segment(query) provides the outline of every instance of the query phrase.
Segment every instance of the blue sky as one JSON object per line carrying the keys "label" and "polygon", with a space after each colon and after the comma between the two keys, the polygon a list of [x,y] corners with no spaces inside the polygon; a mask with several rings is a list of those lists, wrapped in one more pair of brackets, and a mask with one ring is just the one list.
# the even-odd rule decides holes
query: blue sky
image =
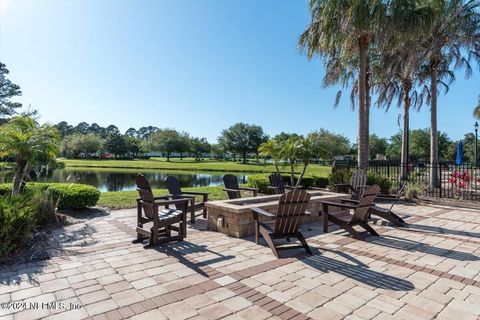
{"label": "blue sky", "polygon": [[[309,22],[307,1],[259,0],[137,0],[0,0],[0,60],[11,70],[10,79],[22,87],[23,96],[16,100],[39,110],[42,120],[54,123],[64,120],[74,124],[83,121],[103,125],[116,124],[121,130],[148,125],[176,128],[215,141],[221,130],[239,121],[261,125],[268,134],[273,135],[282,131],[304,133],[323,128],[344,134],[355,142],[357,127],[357,114],[351,111],[348,99],[343,99],[338,108],[332,108],[337,88],[322,89],[321,82],[324,72],[319,61],[309,62],[296,48],[297,38]],[[461,73],[448,94],[439,97],[439,128],[457,140],[473,128],[472,110],[477,101],[479,78],[478,74],[466,81]],[[371,119],[371,132],[386,137],[398,132],[398,110],[394,107],[388,112],[373,109]],[[423,128],[429,126],[429,106],[411,116],[411,128]]]}

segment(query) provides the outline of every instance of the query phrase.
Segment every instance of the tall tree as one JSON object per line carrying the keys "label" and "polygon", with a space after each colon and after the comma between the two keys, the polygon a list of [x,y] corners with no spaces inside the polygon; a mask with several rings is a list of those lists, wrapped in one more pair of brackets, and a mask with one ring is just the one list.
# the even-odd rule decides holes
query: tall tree
{"label": "tall tree", "polygon": [[167,161],[170,161],[170,157],[173,152],[182,152],[186,149],[185,144],[185,139],[182,134],[177,131],[173,129],[160,129],[153,133],[150,137],[150,143],[152,151],[160,151],[166,154],[167,158]]}
{"label": "tall tree", "polygon": [[191,139],[190,144],[191,152],[195,155],[195,160],[199,161],[203,153],[209,153],[212,151],[212,147],[206,138],[197,138],[195,137]]}
{"label": "tall tree", "polygon": [[66,137],[63,141],[61,150],[63,155],[69,158],[73,158],[81,156],[85,158],[89,157],[91,153],[95,153],[99,152],[102,147],[104,143],[100,136],[92,134],[81,134],[77,133]]}
{"label": "tall tree", "polygon": [[438,140],[437,117],[437,106],[438,86],[440,79],[439,72],[451,66],[455,68],[465,68],[467,77],[471,74],[472,68],[470,64],[472,60],[478,63],[480,56],[480,3],[475,0],[436,0],[430,2],[433,9],[434,22],[423,43],[423,47],[428,53],[428,60],[426,64],[426,69],[429,75],[430,81],[429,94],[431,98],[430,104],[431,108],[431,132],[430,159],[431,165],[430,182],[432,186],[438,187],[440,183],[437,166],[438,166]]}
{"label": "tall tree", "polygon": [[242,122],[235,124],[229,128],[222,131],[220,137],[218,138],[218,142],[225,147],[226,150],[234,154],[241,154],[244,163],[246,163],[247,155],[253,153],[258,154],[258,147],[264,142],[268,140],[268,136],[264,134],[263,129],[259,126],[246,124]]}
{"label": "tall tree", "polygon": [[[430,131],[429,127],[424,129],[419,129],[411,130],[409,134],[409,149],[410,159],[414,161],[428,161],[430,154]],[[386,153],[391,159],[399,159],[401,155],[402,141],[403,132],[399,132],[390,138],[390,143],[387,148]],[[446,133],[438,132],[439,142],[439,158],[446,161],[452,161],[451,152],[450,148],[452,143],[454,144],[449,138]]]}
{"label": "tall tree", "polygon": [[59,132],[62,139],[69,135],[70,135],[74,132],[74,128],[73,126],[68,124],[66,121],[62,121],[55,125],[55,126]]}
{"label": "tall tree", "polygon": [[89,131],[89,127],[90,127],[88,123],[84,122],[79,122],[75,128],[75,132],[81,134],[87,134]]}
{"label": "tall tree", "polygon": [[105,143],[105,147],[107,151],[113,154],[117,159],[119,155],[124,155],[127,151],[127,147],[125,139],[121,134],[110,134],[107,138]]}
{"label": "tall tree", "polygon": [[7,122],[9,117],[15,114],[17,109],[21,107],[21,104],[17,102],[12,102],[10,99],[17,96],[20,96],[22,93],[19,86],[11,82],[7,77],[9,71],[6,67],[6,65],[0,62],[0,124]]}
{"label": "tall tree", "polygon": [[142,140],[139,139],[133,136],[125,135],[124,139],[125,141],[126,147],[126,151],[131,154],[129,155],[132,157],[137,157],[142,148]]}
{"label": "tall tree", "polygon": [[[299,46],[306,51],[309,58],[319,55],[324,59],[326,66],[333,66],[340,69],[341,73],[353,76],[358,79],[353,82],[358,86],[358,90],[353,92],[358,94],[358,167],[365,168],[368,164],[369,105],[368,78],[368,54],[369,48],[373,42],[386,13],[386,6],[385,1],[377,0],[350,0],[346,1],[330,0],[310,0],[310,6],[311,22],[307,29],[300,37]],[[336,77],[334,82],[345,81],[345,77]],[[333,82],[324,80],[328,85]]]}
{"label": "tall tree", "polygon": [[87,131],[88,133],[97,135],[101,136],[105,136],[105,129],[96,123],[93,123],[88,127]]}
{"label": "tall tree", "polygon": [[15,167],[12,191],[12,195],[19,195],[24,178],[30,167],[41,161],[48,161],[55,158],[58,154],[59,136],[58,130],[54,127],[46,124],[40,125],[34,118],[26,116],[15,116],[8,123],[0,127],[0,155],[5,156],[9,156],[15,159]]}
{"label": "tall tree", "polygon": [[109,126],[105,128],[105,132],[106,136],[116,135],[120,135],[120,132],[118,128],[114,125],[109,125]]}
{"label": "tall tree", "polygon": [[419,5],[419,1],[413,0],[393,0],[390,4],[389,14],[386,16],[383,36],[379,40],[378,45],[380,53],[380,57],[373,69],[379,71],[375,73],[378,93],[377,105],[385,105],[389,108],[394,98],[398,98],[398,106],[403,105],[403,131],[401,160],[402,164],[401,173],[401,179],[408,179],[407,167],[409,159],[409,120],[411,108],[420,109],[425,97],[417,91],[422,65],[426,57],[425,51],[419,50],[422,39],[423,31],[428,30],[431,22],[431,9],[427,6]]}
{"label": "tall tree", "polygon": [[388,142],[386,138],[382,138],[376,135],[377,134],[371,134],[369,138],[369,151],[370,159],[373,160],[378,156],[376,155],[386,155],[386,151],[388,146]]}
{"label": "tall tree", "polygon": [[146,126],[148,127],[143,127],[139,128],[137,132],[138,138],[139,138],[143,140],[148,140],[152,134],[159,130],[159,128],[152,126]]}
{"label": "tall tree", "polygon": [[328,161],[333,160],[334,157],[340,155],[348,155],[350,148],[350,143],[347,137],[340,134],[336,134],[324,129],[320,129],[320,130],[309,133],[307,137],[312,143],[312,151],[316,159],[320,158]]}
{"label": "tall tree", "polygon": [[136,129],[132,127],[131,127],[126,130],[125,135],[131,137],[138,137],[138,134]]}

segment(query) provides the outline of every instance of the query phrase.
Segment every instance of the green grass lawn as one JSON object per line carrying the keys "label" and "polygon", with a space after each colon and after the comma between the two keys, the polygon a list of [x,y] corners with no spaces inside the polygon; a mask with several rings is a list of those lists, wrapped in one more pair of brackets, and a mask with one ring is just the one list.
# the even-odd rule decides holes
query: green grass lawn
{"label": "green grass lawn", "polygon": [[[211,160],[196,161],[190,158],[185,158],[182,160],[175,158],[168,162],[163,158],[154,158],[147,160],[77,160],[59,159],[59,162],[64,163],[67,168],[79,167],[88,168],[107,168],[130,169],[146,169],[169,170],[204,171],[238,172],[261,173],[270,173],[275,171],[275,167],[269,163],[265,165],[261,162],[250,162],[246,164],[239,162]],[[326,176],[331,172],[331,167],[313,164],[308,166],[307,171],[307,175]],[[289,173],[289,167],[285,166],[280,168],[283,173]],[[296,171],[299,172],[302,167],[297,165]]]}
{"label": "green grass lawn", "polygon": [[[203,172],[213,171],[222,172],[270,173],[275,171],[275,167],[270,164],[265,165],[261,162],[251,162],[244,164],[240,162],[208,160],[200,161],[196,161],[190,158],[178,159],[173,159],[168,163],[165,158],[153,158],[149,160],[75,160],[59,159],[59,162],[63,162],[66,168],[90,169],[111,170],[143,169],[146,170],[171,170]],[[116,192],[103,192],[100,197],[98,205],[112,209],[132,208],[136,206],[135,200],[139,194],[135,191],[120,191]],[[204,191],[210,193],[209,199],[213,200],[226,199],[227,195],[222,190],[223,186],[218,187],[181,188],[188,191]],[[331,167],[313,164],[308,166],[306,175],[313,176],[322,176],[326,177],[331,171]],[[166,189],[155,189],[154,194],[160,195],[169,193]],[[285,166],[280,168],[284,174],[289,173],[289,167]],[[303,166],[297,166],[296,170],[298,175]]]}
{"label": "green grass lawn", "polygon": [[[117,209],[132,208],[136,207],[136,200],[138,197],[138,191],[119,191],[117,192],[105,192],[101,193],[100,198],[98,202],[98,206],[106,207],[112,209]],[[188,188],[182,188],[182,191],[188,191],[209,192],[209,200],[216,200],[227,199],[227,195],[222,186],[218,187],[210,187]],[[168,190],[164,189],[156,189],[152,191],[157,196],[168,194]]]}

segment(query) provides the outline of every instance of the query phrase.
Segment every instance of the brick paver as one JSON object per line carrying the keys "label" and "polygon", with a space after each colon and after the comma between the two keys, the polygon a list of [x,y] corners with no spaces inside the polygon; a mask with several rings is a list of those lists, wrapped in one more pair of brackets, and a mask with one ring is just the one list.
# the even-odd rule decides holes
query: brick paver
{"label": "brick paver", "polygon": [[60,250],[52,250],[48,261],[17,265],[0,270],[0,302],[17,302],[16,306],[2,307],[0,313],[2,319],[198,319],[430,319],[480,319],[480,213],[473,210],[455,208],[405,205],[399,204],[394,208],[409,224],[409,228],[393,227],[384,221],[376,220],[373,227],[381,234],[378,238],[370,237],[365,241],[357,241],[338,229],[324,235],[320,222],[301,226],[315,254],[307,257],[301,249],[282,253],[283,259],[276,259],[265,244],[256,245],[252,238],[238,239],[205,230],[205,221],[200,218],[195,225],[189,225],[187,241],[146,249],[140,244],[131,244],[134,234],[136,210],[124,210],[52,231]]}

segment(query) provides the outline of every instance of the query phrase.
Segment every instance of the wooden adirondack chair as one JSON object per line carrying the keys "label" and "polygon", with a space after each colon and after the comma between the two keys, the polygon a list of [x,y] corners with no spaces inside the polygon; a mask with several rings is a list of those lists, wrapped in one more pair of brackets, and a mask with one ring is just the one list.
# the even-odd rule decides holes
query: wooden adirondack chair
{"label": "wooden adirondack chair", "polygon": [[224,191],[226,191],[229,198],[230,199],[236,199],[241,198],[241,191],[247,191],[252,192],[253,197],[257,197],[258,189],[254,188],[239,187],[237,177],[231,174],[227,174],[223,176],[223,179],[225,187]]}
{"label": "wooden adirondack chair", "polygon": [[[362,227],[373,235],[378,237],[378,233],[368,224],[368,218],[369,212],[380,190],[379,185],[375,185],[371,186],[368,186],[363,193],[358,201],[355,201],[352,205],[352,200],[348,199],[343,199],[341,203],[322,201],[322,211],[324,227],[324,232],[328,233],[328,222],[330,221],[349,232],[355,239],[363,240],[363,238],[353,227],[358,225]],[[345,210],[333,213],[328,212],[330,207],[335,207],[343,209]],[[353,215],[349,212],[353,209]]]}
{"label": "wooden adirondack chair", "polygon": [[[183,198],[189,198],[189,206],[187,210],[190,211],[191,216],[190,220],[193,224],[195,221],[195,212],[203,208],[203,217],[206,218],[207,214],[205,204],[208,200],[208,193],[204,192],[182,192],[180,185],[177,179],[173,176],[168,176],[165,181],[166,181],[167,188],[174,199]],[[196,196],[202,196],[203,200],[202,202],[196,202]]]}
{"label": "wooden adirondack chair", "polygon": [[[157,244],[176,240],[181,241],[186,237],[186,226],[187,220],[186,216],[189,199],[172,199],[168,196],[154,197],[149,183],[143,175],[139,174],[136,179],[137,189],[140,197],[137,201],[137,239],[133,242],[142,242],[146,239],[149,239],[148,246],[152,246]],[[154,223],[150,229],[145,229],[143,225],[147,223]],[[177,232],[176,236],[171,235],[172,230]],[[175,209],[169,208],[170,205],[175,205]],[[164,206],[166,209],[160,209],[160,206]],[[178,226],[173,224],[179,224]]]}
{"label": "wooden adirondack chair", "polygon": [[[278,250],[297,248],[304,248],[307,253],[311,255],[311,251],[303,235],[299,230],[302,217],[311,214],[306,210],[311,196],[306,191],[300,190],[294,190],[284,194],[280,197],[276,213],[271,213],[259,208],[252,208],[252,212],[255,225],[255,242],[259,244],[259,235],[262,235],[271,249],[274,255],[278,258]],[[286,245],[278,246],[272,240],[283,238],[289,240],[289,238],[296,238],[300,241],[300,245]],[[272,222],[261,221],[261,217],[264,217],[275,220]]]}
{"label": "wooden adirondack chair", "polygon": [[292,187],[290,186],[286,186],[284,181],[282,177],[279,173],[274,173],[269,176],[269,178],[270,186],[267,186],[268,189],[272,191],[273,194],[282,194],[286,192],[286,190],[290,190],[299,189],[299,188]]}
{"label": "wooden adirondack chair", "polygon": [[335,185],[336,192],[342,193],[346,193],[350,194],[352,199],[359,199],[360,196],[365,189],[367,185],[367,177],[366,172],[362,169],[357,169],[352,175],[348,183],[336,184]]}

